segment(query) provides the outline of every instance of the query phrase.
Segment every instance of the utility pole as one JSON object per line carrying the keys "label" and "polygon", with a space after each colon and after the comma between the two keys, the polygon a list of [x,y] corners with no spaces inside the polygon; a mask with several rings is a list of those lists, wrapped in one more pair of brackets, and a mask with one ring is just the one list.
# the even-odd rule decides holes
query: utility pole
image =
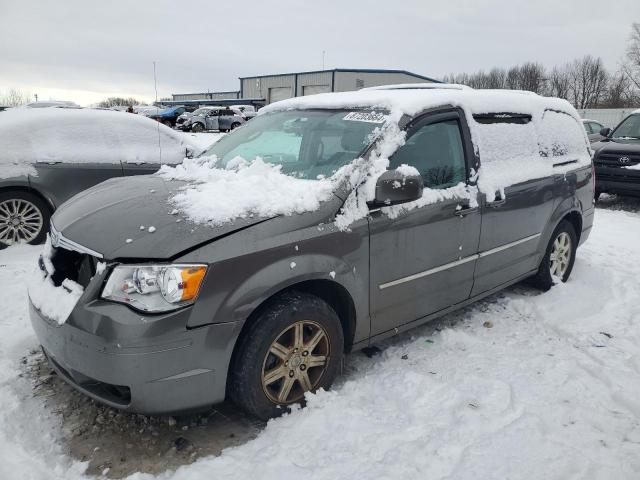
{"label": "utility pole", "polygon": [[156,61],[153,61],[154,82],[155,96],[155,101],[157,104],[158,98],[157,84],[156,67]]}
{"label": "utility pole", "polygon": [[36,103],[38,100],[38,94],[34,94],[35,98]]}

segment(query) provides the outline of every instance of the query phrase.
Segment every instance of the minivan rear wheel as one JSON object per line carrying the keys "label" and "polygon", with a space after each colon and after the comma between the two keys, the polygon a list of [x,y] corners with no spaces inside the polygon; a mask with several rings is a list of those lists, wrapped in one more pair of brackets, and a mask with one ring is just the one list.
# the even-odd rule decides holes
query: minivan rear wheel
{"label": "minivan rear wheel", "polygon": [[43,243],[49,230],[50,214],[50,209],[41,198],[31,193],[23,191],[0,192],[0,249],[8,246],[21,243],[36,244]]}
{"label": "minivan rear wheel", "polygon": [[342,361],[344,342],[340,321],[335,311],[325,302],[316,296],[299,292],[289,292],[279,297],[265,308],[240,341],[230,373],[228,390],[231,400],[250,414],[264,420],[281,415],[293,404],[304,403],[305,392],[330,387],[337,375]]}
{"label": "minivan rear wheel", "polygon": [[531,283],[542,290],[547,291],[554,285],[554,278],[566,283],[570,275],[574,264],[577,247],[577,236],[574,228],[572,224],[566,220],[562,220],[556,228],[551,237],[536,275],[531,278]]}

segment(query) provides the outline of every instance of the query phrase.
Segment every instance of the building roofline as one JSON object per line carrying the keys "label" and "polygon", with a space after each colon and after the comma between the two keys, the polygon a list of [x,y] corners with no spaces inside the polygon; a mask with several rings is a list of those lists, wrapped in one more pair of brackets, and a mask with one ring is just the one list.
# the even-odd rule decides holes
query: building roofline
{"label": "building roofline", "polygon": [[248,103],[264,103],[266,99],[262,98],[233,98],[231,99],[203,99],[181,100],[167,100],[163,101],[159,100],[157,103],[164,105],[174,106],[183,105],[195,104],[202,105],[228,105]]}
{"label": "building roofline", "polygon": [[235,90],[233,91],[229,91],[209,92],[204,92],[184,93],[173,93],[170,95],[210,95],[223,94],[234,93],[238,93],[241,91],[239,90]]}
{"label": "building roofline", "polygon": [[405,70],[391,69],[364,69],[334,68],[336,69],[322,70],[318,70],[295,72],[291,72],[276,74],[272,74],[253,76],[238,77],[240,80],[258,78],[276,77],[281,76],[292,75],[313,74],[320,73],[343,72],[368,73],[385,73],[406,74],[424,80],[426,80],[437,83],[441,83],[440,81],[435,79],[411,72]]}

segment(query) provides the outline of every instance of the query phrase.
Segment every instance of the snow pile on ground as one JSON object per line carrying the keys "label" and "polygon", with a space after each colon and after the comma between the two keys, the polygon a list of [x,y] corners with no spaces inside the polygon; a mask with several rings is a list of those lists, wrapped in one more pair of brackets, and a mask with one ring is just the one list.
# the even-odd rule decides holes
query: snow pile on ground
{"label": "snow pile on ground", "polygon": [[55,286],[50,276],[55,272],[51,261],[52,248],[48,237],[42,252],[42,257],[44,265],[48,275],[37,267],[34,267],[33,272],[28,282],[28,293],[32,303],[44,316],[55,321],[60,325],[64,324],[81,296],[84,290],[79,284],[68,279],[64,279],[60,286]]}
{"label": "snow pile on ground", "polygon": [[121,161],[129,163],[158,162],[178,163],[184,158],[188,148],[197,154],[202,150],[186,137],[144,116],[107,110],[44,108],[38,109],[16,108],[3,113],[0,117],[0,144],[2,148],[0,155],[0,178],[22,175],[35,175],[34,162],[46,162],[83,163],[89,162],[106,163],[117,163]]}
{"label": "snow pile on ground", "polygon": [[[640,219],[637,214],[597,210],[592,238],[580,249],[571,280],[543,294],[520,285],[445,318],[384,343],[382,353],[370,360],[360,353],[348,355],[345,374],[333,391],[308,396],[308,407],[271,422],[256,439],[213,458],[207,458],[156,477],[163,480],[310,478],[317,480],[365,478],[446,479],[510,478],[515,480],[584,478],[590,480],[637,479],[640,469],[640,313],[638,275],[640,260]],[[63,456],[64,446],[55,441],[60,421],[31,395],[28,379],[19,377],[19,358],[37,343],[28,324],[23,283],[41,249],[21,245],[0,252],[0,282],[3,286],[0,332],[0,478],[81,479],[83,465]],[[135,474],[130,480],[152,480],[151,475]]]}
{"label": "snow pile on ground", "polygon": [[316,210],[322,202],[328,200],[332,195],[334,184],[329,179],[311,180],[296,178],[281,173],[281,166],[267,163],[260,158],[248,162],[238,158],[230,162],[225,169],[215,168],[216,157],[200,157],[195,159],[186,159],[182,164],[175,167],[163,167],[158,174],[165,179],[194,182],[172,197],[171,202],[192,220],[198,223],[208,223],[216,225],[236,219],[256,216],[265,218],[280,215],[288,215]]}

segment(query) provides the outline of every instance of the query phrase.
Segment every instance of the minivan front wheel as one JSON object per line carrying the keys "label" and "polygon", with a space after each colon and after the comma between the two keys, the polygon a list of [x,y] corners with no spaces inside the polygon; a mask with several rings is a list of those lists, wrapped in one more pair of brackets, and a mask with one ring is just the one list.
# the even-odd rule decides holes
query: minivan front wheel
{"label": "minivan front wheel", "polygon": [[50,210],[43,200],[31,193],[23,191],[8,192],[0,193],[0,249],[8,246],[21,243],[38,244],[43,243],[49,228]]}
{"label": "minivan front wheel", "polygon": [[204,126],[201,123],[197,122],[191,125],[191,131],[196,133],[201,132],[204,130]]}
{"label": "minivan front wheel", "polygon": [[556,228],[551,237],[537,273],[532,279],[532,283],[537,287],[544,291],[548,290],[554,285],[554,278],[566,283],[570,275],[574,264],[577,245],[577,236],[574,228],[572,224],[564,219]]}
{"label": "minivan front wheel", "polygon": [[342,328],[337,314],[327,303],[315,296],[303,293],[291,292],[283,295],[269,305],[251,326],[246,335],[242,338],[230,372],[229,395],[234,402],[251,414],[264,420],[284,413],[289,405],[303,403],[305,392],[330,387],[338,373],[342,359],[344,344]]}

